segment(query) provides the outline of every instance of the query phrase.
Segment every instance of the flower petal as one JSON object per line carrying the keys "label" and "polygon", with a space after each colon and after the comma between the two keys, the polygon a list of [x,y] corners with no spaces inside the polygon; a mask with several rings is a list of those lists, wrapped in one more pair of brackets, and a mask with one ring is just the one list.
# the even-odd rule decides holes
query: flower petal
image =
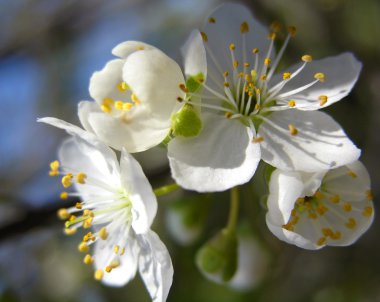
{"label": "flower petal", "polygon": [[146,43],[138,41],[125,41],[115,46],[112,50],[112,54],[123,59],[127,58],[129,55],[137,51],[153,49],[155,49],[155,47]]}
{"label": "flower petal", "polygon": [[[252,57],[251,52],[253,48],[257,48],[265,55],[268,50],[270,42],[268,39],[269,32],[267,28],[255,20],[247,7],[236,3],[226,3],[217,8],[209,17],[203,29],[207,36],[207,41],[205,45],[208,52],[208,57],[207,62],[209,66],[209,73],[220,76],[223,84],[223,79],[222,72],[232,69],[232,61],[229,47],[231,43],[235,44],[236,48],[234,52],[236,60],[242,65],[246,62],[250,62],[249,58]],[[248,32],[241,33],[241,27],[244,21],[248,27]],[[214,63],[217,61],[218,65]],[[243,45],[243,40],[245,41]]]}
{"label": "flower petal", "polygon": [[97,112],[101,113],[101,111],[97,103],[96,102],[86,101],[80,101],[78,105],[78,116],[83,128],[89,132],[94,133],[94,131],[88,120],[89,119],[89,115],[93,112]]}
{"label": "flower petal", "polygon": [[130,91],[125,91],[123,92],[118,89],[118,84],[123,81],[122,76],[122,71],[124,63],[124,60],[119,59],[115,59],[108,62],[102,70],[94,72],[90,80],[89,91],[91,97],[101,106],[103,103],[104,99],[107,99],[126,101],[130,100]]}
{"label": "flower petal", "polygon": [[194,76],[201,74],[203,74],[205,80],[207,75],[207,71],[206,52],[204,47],[202,38],[200,32],[197,30],[193,30],[188,39],[184,45],[181,49],[182,55],[184,59],[184,72],[187,77]]}
{"label": "flower petal", "polygon": [[162,302],[166,301],[172,283],[173,275],[173,266],[167,249],[156,233],[150,230],[148,233],[139,236],[140,253],[139,258],[139,270],[140,274],[151,297],[153,302]]}
{"label": "flower petal", "polygon": [[186,138],[176,137],[168,144],[168,154],[172,175],[176,182],[186,189],[202,192],[223,191],[235,186],[248,182],[253,175],[260,159],[260,149],[259,144],[252,143],[252,132],[245,126],[240,121],[227,119],[223,116],[207,113],[203,114],[204,127],[199,136],[192,138]]}
{"label": "flower petal", "polygon": [[156,120],[150,120],[148,115],[147,115],[142,111],[138,112],[130,117],[126,116],[118,119],[104,113],[95,111],[88,115],[88,122],[96,135],[103,141],[110,146],[120,151],[124,146],[130,153],[144,151],[161,143],[167,135],[170,129],[170,120],[161,122]]}
{"label": "flower petal", "polygon": [[[304,110],[317,110],[328,106],[340,100],[348,94],[356,82],[361,71],[362,65],[351,53],[344,53],[336,56],[310,62],[306,66],[300,74],[289,81],[281,91],[281,94],[296,89],[313,81],[315,74],[320,72],[324,73],[326,78],[325,82],[320,82],[303,91],[289,97],[285,100],[286,102],[290,99],[295,100],[297,109]],[[321,100],[318,99],[321,95],[328,96],[327,102],[321,105]],[[276,79],[273,79],[273,83],[275,83],[282,79],[280,73]],[[291,72],[299,68],[300,63],[289,70]]]}
{"label": "flower petal", "polygon": [[144,106],[149,112],[149,118],[155,120],[168,121],[173,113],[179,110],[181,105],[177,100],[178,97],[184,98],[185,94],[179,87],[180,84],[184,84],[185,82],[182,72],[178,64],[158,49],[152,49],[135,52],[126,59],[123,70],[123,79],[131,88],[133,92],[141,102],[140,106]]}
{"label": "flower petal", "polygon": [[132,227],[137,234],[146,232],[150,228],[157,211],[157,200],[150,184],[148,180],[144,174],[140,165],[125,149],[122,149],[120,164],[121,170],[121,177],[123,185],[129,194],[130,199],[132,203],[132,210],[133,218]]}
{"label": "flower petal", "polygon": [[[343,130],[331,117],[322,112],[304,112],[295,110],[272,113],[260,126],[258,133],[265,140],[261,143],[262,151],[262,159],[271,165],[283,170],[295,170],[309,172],[319,171],[341,166],[355,161],[360,156],[360,150],[352,143]],[[298,133],[291,134],[288,127],[295,127]]]}
{"label": "flower petal", "polygon": [[109,274],[105,271],[101,282],[109,286],[120,287],[124,285],[134,278],[136,274],[138,263],[138,258],[139,248],[136,241],[133,237],[129,236],[127,244],[125,248],[125,253],[121,256],[116,256],[114,252],[114,245],[108,243],[107,241],[99,240],[94,244],[94,266],[96,270],[99,269],[104,271],[106,267],[110,264],[113,259],[118,259],[120,265],[112,270]]}

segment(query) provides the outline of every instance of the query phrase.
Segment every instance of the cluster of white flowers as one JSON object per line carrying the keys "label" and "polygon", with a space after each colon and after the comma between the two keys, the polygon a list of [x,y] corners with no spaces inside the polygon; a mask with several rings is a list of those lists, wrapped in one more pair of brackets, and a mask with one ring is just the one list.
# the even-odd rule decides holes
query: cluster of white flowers
{"label": "cluster of white flowers", "polygon": [[[59,149],[59,160],[51,163],[50,176],[62,175],[62,185],[66,188],[73,186],[76,192],[62,192],[61,198],[78,197],[82,200],[73,207],[59,211],[59,216],[66,221],[65,233],[74,234],[78,228],[90,229],[79,245],[79,250],[85,253],[84,262],[95,266],[95,278],[109,285],[122,286],[135,276],[137,266],[153,301],[165,301],[172,282],[173,270],[168,250],[150,228],[157,211],[156,197],[140,166],[130,153],[144,151],[161,143],[167,147],[172,177],[181,188],[201,192],[224,191],[249,182],[261,160],[275,168],[270,178],[266,220],[270,231],[281,240],[308,249],[318,249],[326,245],[350,245],[369,228],[374,216],[369,176],[364,166],[358,160],[361,151],[352,143],[338,123],[325,113],[318,111],[344,98],[351,90],[359,76],[362,64],[350,53],[315,61],[308,53],[302,56],[299,63],[280,72],[276,72],[290,39],[297,33],[295,27],[289,27],[281,49],[276,53],[274,43],[282,32],[277,22],[268,29],[256,21],[245,7],[237,4],[225,4],[214,11],[208,19],[202,31],[194,30],[182,49],[184,60],[183,73],[176,62],[155,47],[141,42],[132,41],[124,42],[115,47],[112,52],[118,58],[108,62],[102,70],[94,73],[90,81],[89,92],[94,101],[83,101],[79,103],[78,113],[83,129],[54,118],[43,118],[38,120],[65,130],[73,136],[63,142]],[[111,148],[121,151],[120,162]]]}

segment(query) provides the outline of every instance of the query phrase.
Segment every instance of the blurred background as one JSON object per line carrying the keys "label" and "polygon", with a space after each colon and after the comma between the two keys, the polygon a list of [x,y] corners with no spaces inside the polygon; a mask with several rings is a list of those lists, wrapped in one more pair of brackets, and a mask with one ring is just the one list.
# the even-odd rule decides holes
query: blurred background
{"label": "blurred background", "polygon": [[[65,237],[62,232],[62,224],[56,217],[56,210],[63,206],[58,197],[60,188],[58,180],[48,177],[48,164],[56,158],[56,150],[65,132],[35,122],[37,117],[52,116],[77,124],[76,108],[78,101],[89,99],[88,86],[90,76],[112,58],[110,51],[117,43],[127,40],[139,40],[155,45],[181,63],[179,49],[192,29],[200,26],[210,11],[224,1],[212,0],[116,0],[112,1],[92,0],[0,0],[0,301],[151,301],[139,277],[123,288],[108,288],[93,280],[92,269],[81,264],[83,260],[76,247],[80,238]],[[380,241],[377,234],[380,224],[377,218],[369,231],[355,245],[345,248],[327,248],[317,252],[304,251],[279,241],[267,229],[260,197],[263,181],[261,173],[257,173],[253,182],[242,189],[242,210],[239,228],[241,269],[230,284],[219,285],[205,279],[194,265],[194,255],[202,244],[224,226],[228,212],[228,193],[200,196],[185,192],[177,192],[159,200],[159,215],[153,227],[168,247],[173,260],[175,271],[174,281],[168,301],[296,301],[329,302],[380,301]],[[370,172],[376,208],[380,177],[379,160],[380,134],[380,2],[376,0],[247,0],[243,2],[251,8],[257,18],[268,25],[275,20],[298,27],[298,34],[292,41],[285,55],[285,64],[295,62],[302,54],[309,53],[318,58],[346,51],[353,51],[364,65],[359,81],[350,95],[327,111],[341,124],[351,138],[363,151],[362,160]],[[154,187],[170,182],[170,174],[163,149],[156,149],[153,154],[138,155]]]}

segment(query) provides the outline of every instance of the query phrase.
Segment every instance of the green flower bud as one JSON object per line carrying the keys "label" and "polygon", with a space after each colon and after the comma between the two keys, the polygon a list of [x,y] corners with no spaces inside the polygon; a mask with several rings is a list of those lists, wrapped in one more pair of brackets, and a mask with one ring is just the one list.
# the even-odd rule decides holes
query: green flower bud
{"label": "green flower bud", "polygon": [[172,130],[174,135],[176,136],[189,137],[193,137],[198,135],[202,129],[202,122],[199,116],[197,109],[193,106],[189,104],[185,104],[180,111],[173,115],[172,120]]}
{"label": "green flower bud", "polygon": [[199,269],[204,275],[212,280],[220,280],[223,282],[229,281],[235,274],[237,267],[237,240],[235,232],[228,232],[225,228],[203,245],[196,255],[196,263]]}

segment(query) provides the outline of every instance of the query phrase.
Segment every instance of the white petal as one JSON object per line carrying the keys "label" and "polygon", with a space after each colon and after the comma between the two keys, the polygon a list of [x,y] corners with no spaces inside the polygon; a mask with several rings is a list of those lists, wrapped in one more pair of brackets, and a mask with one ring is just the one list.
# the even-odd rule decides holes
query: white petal
{"label": "white petal", "polygon": [[[313,81],[314,79],[314,74],[320,72],[324,73],[326,78],[325,82],[320,82],[305,90],[288,98],[296,101],[296,108],[302,110],[315,110],[326,107],[340,100],[348,94],[356,82],[361,71],[362,65],[351,53],[344,53],[337,56],[327,58],[313,61],[307,64],[303,71],[297,76],[289,81],[281,92],[282,93],[296,89]],[[328,101],[322,107],[320,104],[319,96],[324,95],[328,96]],[[289,69],[291,72],[299,68],[300,64]],[[272,81],[275,83],[276,79]]]}
{"label": "white petal", "polygon": [[178,96],[184,98],[184,93],[179,87],[180,84],[184,84],[185,82],[182,72],[178,64],[158,49],[153,49],[149,50],[145,50],[133,53],[126,59],[123,70],[123,79],[131,88],[134,94],[138,97],[141,102],[141,106],[145,106],[150,114],[149,118],[164,121],[170,120],[171,115],[178,110],[181,106],[177,100]]}
{"label": "white petal", "polygon": [[105,272],[105,269],[110,264],[112,260],[116,258],[114,251],[114,245],[107,244],[107,241],[99,240],[95,243],[94,250],[94,264],[95,270],[100,269],[104,271],[102,282],[103,283],[109,286],[120,287],[124,285],[134,278],[137,270],[138,262],[138,258],[139,248],[134,238],[130,236],[125,249],[124,254],[118,258],[120,265],[116,268],[112,269],[110,273]]}
{"label": "white petal", "polygon": [[89,132],[84,130],[81,128],[75,125],[69,123],[63,120],[51,117],[43,117],[45,118],[41,118],[37,119],[37,122],[40,122],[48,124],[64,130],[69,134],[75,136],[81,137],[83,139],[92,143],[92,144],[96,144],[97,140],[96,136]]}
{"label": "white petal", "polygon": [[161,143],[167,135],[170,129],[170,120],[161,122],[156,120],[150,119],[144,112],[140,111],[135,115],[130,118],[127,117],[118,119],[101,112],[93,112],[88,115],[88,122],[96,135],[103,141],[110,146],[120,151],[124,146],[130,153],[144,151]]}
{"label": "white petal", "polygon": [[184,59],[184,72],[187,77],[194,76],[201,74],[203,74],[205,79],[207,76],[207,71],[206,52],[204,47],[202,38],[200,32],[197,30],[193,30],[188,39],[184,45],[181,49],[182,55]]}
{"label": "white petal", "polygon": [[268,214],[271,220],[276,224],[280,226],[287,223],[291,214],[291,212],[297,199],[302,196],[302,193],[304,189],[302,178],[299,172],[291,172],[283,171],[276,169],[272,174],[270,179],[269,188],[269,194],[267,203],[268,209]]}
{"label": "white petal", "polygon": [[327,171],[320,171],[322,172],[311,173],[301,172],[299,173],[302,179],[304,188],[301,196],[313,196],[315,193],[319,188],[321,186],[322,180],[325,175]]}
{"label": "white petal", "polygon": [[157,200],[150,184],[148,180],[144,174],[140,165],[124,148],[122,151],[120,163],[121,171],[121,176],[123,184],[129,194],[130,199],[132,203],[132,210],[133,218],[132,227],[137,234],[146,232],[150,228],[157,211]]}
{"label": "white petal", "polygon": [[120,92],[117,87],[118,84],[123,81],[122,76],[122,71],[124,63],[124,60],[119,59],[115,59],[108,62],[102,70],[94,72],[90,80],[89,91],[91,97],[100,105],[102,105],[104,99],[109,98],[116,101],[116,100],[127,101],[130,99],[130,92]]}
{"label": "white petal", "polygon": [[94,133],[94,131],[88,120],[89,120],[89,114],[93,112],[97,112],[101,113],[100,107],[99,106],[96,102],[86,101],[81,101],[78,105],[78,116],[83,128],[89,132]]}
{"label": "white petal", "polygon": [[119,44],[112,49],[112,54],[123,59],[127,58],[129,55],[137,51],[143,50],[154,49],[155,47],[140,41],[126,41]]}
{"label": "white petal", "polygon": [[153,302],[162,302],[166,301],[172,282],[173,276],[173,266],[167,249],[156,233],[150,230],[147,234],[139,236],[140,253],[139,260],[139,270],[140,274],[151,297]]}
{"label": "white petal", "polygon": [[[290,110],[274,113],[267,117],[270,122],[263,122],[260,127],[258,133],[265,140],[261,143],[262,151],[262,159],[271,165],[283,170],[293,170],[311,172],[326,170],[344,165],[354,161],[359,157],[360,151],[350,140],[346,135],[342,128],[329,116],[322,112],[304,112],[296,110]],[[290,124],[296,127],[298,131],[298,135],[291,135],[288,128]]]}
{"label": "white petal", "polygon": [[[245,61],[253,63],[252,52],[252,48],[259,48],[262,58],[265,57],[270,44],[267,37],[269,33],[267,28],[255,20],[247,7],[236,3],[226,3],[217,8],[209,17],[214,19],[216,23],[211,23],[208,18],[203,30],[209,39],[206,43],[206,48],[211,50],[220,67],[218,68],[211,57],[210,52],[207,60],[209,67],[209,72],[220,74],[225,71],[232,69],[232,61],[229,48],[230,44],[234,43],[236,47],[235,51],[235,57],[242,66],[244,58],[243,51],[246,52]],[[247,22],[250,30],[245,34],[245,46],[243,50],[242,35],[240,31],[240,27],[243,22]]]}
{"label": "white petal", "polygon": [[[94,145],[78,137],[72,137],[64,141],[59,148],[58,155],[59,160],[66,173],[77,173],[81,172],[86,173],[90,184],[90,178],[99,180],[108,185],[111,190],[120,186],[120,175],[119,164],[117,160],[116,155],[110,148],[105,145],[100,143],[96,145]],[[83,193],[87,192],[91,192],[91,190],[99,190],[106,194],[100,187],[91,185],[84,185],[78,184],[76,186],[77,190]]]}
{"label": "white petal", "polygon": [[168,154],[172,175],[178,184],[187,189],[202,192],[223,191],[235,186],[248,182],[253,175],[260,159],[260,146],[251,142],[252,138],[252,132],[238,120],[229,120],[222,116],[208,113],[204,113],[203,117],[204,127],[199,136],[192,138],[184,138],[178,137],[173,139],[168,146]]}

